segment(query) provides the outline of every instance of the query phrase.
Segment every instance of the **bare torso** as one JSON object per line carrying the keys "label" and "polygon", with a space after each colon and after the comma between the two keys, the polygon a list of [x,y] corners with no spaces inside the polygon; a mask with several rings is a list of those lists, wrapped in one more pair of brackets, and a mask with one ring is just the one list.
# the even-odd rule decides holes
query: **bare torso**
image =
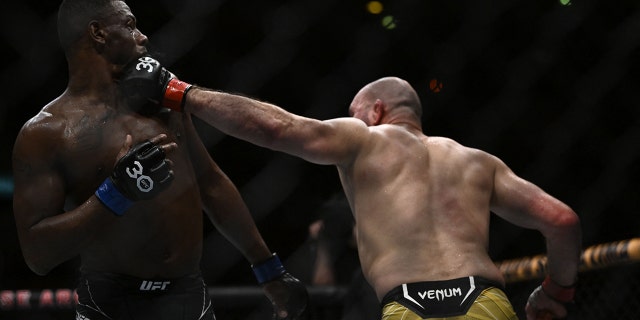
{"label": "bare torso", "polygon": [[165,112],[148,118],[132,112],[122,112],[99,103],[88,103],[84,100],[68,98],[64,95],[43,110],[32,125],[43,125],[50,126],[57,165],[56,169],[62,176],[66,190],[65,210],[70,210],[81,204],[91,196],[101,182],[111,173],[116,157],[124,142],[126,134],[131,134],[134,144],[162,133],[167,133],[169,140],[178,143],[178,149],[167,156],[174,164],[175,179],[169,187],[153,200],[139,202],[115,222],[104,227],[93,239],[81,253],[82,269],[125,274],[142,277],[174,277],[198,271],[202,246],[202,210],[198,187],[186,144],[186,136],[182,114]]}
{"label": "bare torso", "polygon": [[369,126],[370,136],[352,164],[348,166],[339,166],[340,175],[355,216],[358,246],[363,272],[380,299],[391,289],[403,283],[423,281],[441,280],[476,275],[502,282],[502,276],[487,254],[489,226],[491,192],[493,185],[493,164],[487,154],[475,149],[466,148],[449,139],[424,136],[416,130],[410,131],[396,125]]}

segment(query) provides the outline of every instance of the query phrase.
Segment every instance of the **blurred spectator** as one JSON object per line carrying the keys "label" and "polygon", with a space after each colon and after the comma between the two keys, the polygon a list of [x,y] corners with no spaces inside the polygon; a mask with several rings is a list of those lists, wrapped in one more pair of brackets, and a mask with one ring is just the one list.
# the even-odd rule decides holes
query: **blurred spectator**
{"label": "blurred spectator", "polygon": [[358,257],[354,231],[355,222],[348,203],[343,191],[340,190],[327,200],[318,213],[318,219],[309,226],[309,236],[315,244],[314,248],[315,254],[311,272],[311,285],[318,286],[340,285],[349,287],[344,300],[341,320],[362,320],[377,319],[381,317],[379,304],[372,288],[366,281],[362,273]]}

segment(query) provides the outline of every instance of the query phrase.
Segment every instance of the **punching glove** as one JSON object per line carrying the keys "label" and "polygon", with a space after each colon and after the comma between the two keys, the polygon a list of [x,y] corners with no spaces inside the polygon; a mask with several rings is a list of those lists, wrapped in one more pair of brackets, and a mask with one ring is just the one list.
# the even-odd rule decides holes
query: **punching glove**
{"label": "punching glove", "polygon": [[153,143],[147,140],[133,146],[125,155],[118,160],[112,173],[98,188],[95,193],[96,197],[116,215],[121,216],[131,207],[135,201],[152,199],[163,190],[168,187],[173,179],[173,173],[170,166],[167,162],[166,156],[163,150]]}
{"label": "punching glove", "polygon": [[177,111],[181,111],[185,101],[186,93],[192,88],[191,84],[181,81],[173,74],[166,69],[155,59],[148,55],[138,58],[124,68],[124,72],[120,82],[120,86],[124,92],[125,96],[136,103],[141,103],[146,100]]}
{"label": "punching glove", "polygon": [[[258,282],[265,292],[268,297],[271,301],[274,308],[273,320],[277,320],[281,319],[288,320],[301,320],[308,319],[308,313],[307,308],[309,300],[308,293],[305,286],[301,282],[286,271],[278,256],[274,253],[270,258],[263,262],[252,266],[255,275]],[[284,310],[287,314],[286,317],[280,317],[279,313]]]}

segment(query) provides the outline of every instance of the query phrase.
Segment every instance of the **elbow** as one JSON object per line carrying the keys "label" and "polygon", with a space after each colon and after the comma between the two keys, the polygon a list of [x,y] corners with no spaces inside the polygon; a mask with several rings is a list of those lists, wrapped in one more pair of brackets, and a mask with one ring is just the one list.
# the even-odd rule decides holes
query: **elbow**
{"label": "elbow", "polygon": [[53,268],[54,267],[50,265],[42,262],[43,261],[37,261],[40,259],[30,259],[26,257],[25,256],[25,261],[30,270],[31,270],[36,274],[40,276],[44,276],[48,274]]}
{"label": "elbow", "polygon": [[50,249],[37,244],[32,239],[32,237],[27,232],[20,234],[19,240],[22,256],[28,268],[38,275],[43,276],[48,274],[56,265],[51,258]]}
{"label": "elbow", "polygon": [[567,236],[580,237],[581,231],[580,220],[577,214],[569,207],[565,207],[565,208],[556,212],[556,213],[547,225],[547,232],[544,233],[548,236],[560,236],[562,235]]}
{"label": "elbow", "polygon": [[28,250],[23,249],[22,251],[25,262],[29,269],[33,271],[36,274],[42,276],[47,275],[56,265],[48,262],[42,253],[32,252]]}
{"label": "elbow", "polygon": [[568,207],[560,213],[556,219],[555,223],[559,228],[568,229],[575,229],[580,227],[580,220],[578,216],[572,209]]}
{"label": "elbow", "polygon": [[32,267],[30,264],[30,269],[36,274],[40,276],[44,276],[48,274],[49,273],[51,269],[45,268],[38,268]]}

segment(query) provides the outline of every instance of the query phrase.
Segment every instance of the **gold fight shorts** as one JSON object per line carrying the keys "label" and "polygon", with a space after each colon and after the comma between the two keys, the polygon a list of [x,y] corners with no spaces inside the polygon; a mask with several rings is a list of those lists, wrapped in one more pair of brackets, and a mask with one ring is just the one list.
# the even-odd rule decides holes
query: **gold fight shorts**
{"label": "gold fight shorts", "polygon": [[405,320],[438,319],[461,320],[465,319],[508,320],[517,320],[518,318],[510,302],[502,289],[502,285],[496,282],[476,276],[441,281],[431,281],[403,284],[391,290],[382,300],[382,320]]}

